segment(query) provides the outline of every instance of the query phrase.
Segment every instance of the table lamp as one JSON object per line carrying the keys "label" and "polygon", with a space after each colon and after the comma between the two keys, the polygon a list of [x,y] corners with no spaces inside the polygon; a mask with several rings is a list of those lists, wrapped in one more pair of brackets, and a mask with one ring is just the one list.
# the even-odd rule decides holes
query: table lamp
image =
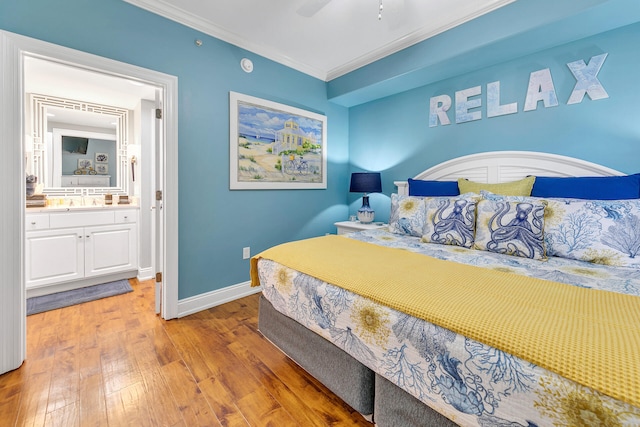
{"label": "table lamp", "polygon": [[374,219],[374,211],[369,204],[369,197],[366,193],[380,192],[382,191],[381,184],[381,176],[379,172],[362,172],[358,173],[351,173],[350,192],[359,192],[364,193],[362,200],[363,200],[362,206],[357,213],[358,220],[362,223],[371,223]]}

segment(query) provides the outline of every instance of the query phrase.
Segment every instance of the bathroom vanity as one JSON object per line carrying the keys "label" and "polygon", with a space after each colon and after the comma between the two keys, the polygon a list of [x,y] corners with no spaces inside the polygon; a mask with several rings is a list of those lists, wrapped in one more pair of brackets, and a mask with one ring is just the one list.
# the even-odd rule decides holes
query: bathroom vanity
{"label": "bathroom vanity", "polygon": [[114,206],[90,206],[31,208],[27,209],[25,221],[25,276],[27,297],[37,296],[138,276],[138,206],[116,205]]}

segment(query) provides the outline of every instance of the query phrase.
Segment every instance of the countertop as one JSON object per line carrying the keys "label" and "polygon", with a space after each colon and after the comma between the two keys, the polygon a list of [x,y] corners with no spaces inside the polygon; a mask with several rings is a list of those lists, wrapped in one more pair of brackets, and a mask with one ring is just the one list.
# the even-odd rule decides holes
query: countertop
{"label": "countertop", "polygon": [[37,207],[30,207],[26,208],[26,213],[41,213],[64,212],[89,211],[108,210],[131,209],[139,209],[139,206],[136,204],[116,204],[114,205],[77,205],[71,206],[67,205],[61,206]]}

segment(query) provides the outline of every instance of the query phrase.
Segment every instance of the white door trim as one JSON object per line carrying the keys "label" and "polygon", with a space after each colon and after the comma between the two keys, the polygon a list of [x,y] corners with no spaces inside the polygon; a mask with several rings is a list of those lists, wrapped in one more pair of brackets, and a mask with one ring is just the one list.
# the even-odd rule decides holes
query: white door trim
{"label": "white door trim", "polygon": [[18,45],[4,33],[0,33],[0,181],[2,188],[0,195],[0,281],[0,374],[18,368],[25,359],[26,349],[26,307],[24,275],[24,257],[25,173],[24,162],[22,157],[24,140],[23,133],[22,65]]}
{"label": "white door trim", "polygon": [[24,276],[24,199],[25,189],[23,153],[24,149],[24,101],[23,62],[25,56],[32,56],[132,79],[136,79],[162,88],[164,96],[163,116],[165,125],[164,134],[165,166],[164,179],[164,266],[163,277],[164,285],[162,318],[169,319],[177,317],[178,309],[178,98],[178,82],[177,77],[12,33],[0,30],[0,57],[1,61],[0,92],[0,179],[3,187],[0,197],[0,229],[2,236],[0,247],[0,338],[0,372],[18,368],[24,359],[26,346],[26,310]]}

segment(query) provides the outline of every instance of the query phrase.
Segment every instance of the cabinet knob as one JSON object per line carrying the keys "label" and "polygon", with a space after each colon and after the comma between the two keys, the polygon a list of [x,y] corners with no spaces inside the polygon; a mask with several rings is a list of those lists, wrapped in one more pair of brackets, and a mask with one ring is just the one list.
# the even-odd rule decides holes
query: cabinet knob
{"label": "cabinet knob", "polygon": [[34,221],[31,222],[32,225],[36,225],[36,222]]}
{"label": "cabinet knob", "polygon": [[81,239],[84,237],[82,235],[78,235],[78,238]]}
{"label": "cabinet knob", "polygon": [[124,219],[127,220],[128,218],[128,216],[124,216]]}

